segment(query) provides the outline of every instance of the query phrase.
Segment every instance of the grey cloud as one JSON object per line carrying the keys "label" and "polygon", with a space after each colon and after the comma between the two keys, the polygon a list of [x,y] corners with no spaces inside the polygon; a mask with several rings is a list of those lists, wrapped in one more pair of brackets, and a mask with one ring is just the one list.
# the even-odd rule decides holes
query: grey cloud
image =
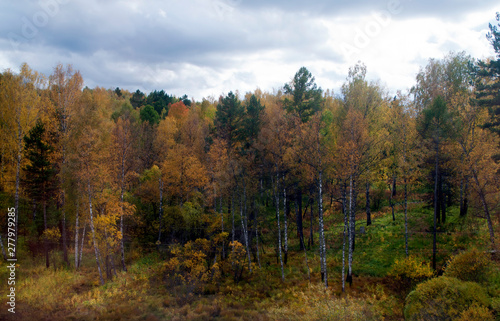
{"label": "grey cloud", "polygon": [[[23,37],[23,25],[27,21],[32,24],[34,15],[44,10],[39,2],[9,1],[2,2],[0,13],[0,51],[17,67],[26,60],[35,70],[50,74],[56,62],[69,63],[81,70],[88,86],[121,87],[132,90],[139,88],[143,90],[164,89],[175,94],[199,95],[199,93],[233,83],[245,83],[254,88],[258,86],[255,73],[248,72],[231,72],[231,80],[225,79],[228,70],[240,70],[251,60],[259,59],[301,66],[310,61],[343,63],[343,57],[338,50],[327,45],[329,33],[316,18],[331,19],[347,16],[354,20],[357,15],[367,14],[375,10],[385,10],[390,2],[398,0],[370,1],[309,1],[217,0],[163,1],[157,0],[132,2],[113,0],[104,1],[46,0],[42,3],[61,1],[56,13],[50,14],[46,24],[38,27],[36,36],[23,39],[15,51],[8,36],[11,32]],[[444,19],[453,19],[472,10],[492,6],[497,1],[423,1],[399,0],[403,9],[398,17],[424,16],[438,16]],[[337,82],[346,76],[326,73],[316,75],[318,79],[327,77]],[[296,70],[284,77],[281,85],[291,78]],[[226,92],[237,88],[224,88]]]}

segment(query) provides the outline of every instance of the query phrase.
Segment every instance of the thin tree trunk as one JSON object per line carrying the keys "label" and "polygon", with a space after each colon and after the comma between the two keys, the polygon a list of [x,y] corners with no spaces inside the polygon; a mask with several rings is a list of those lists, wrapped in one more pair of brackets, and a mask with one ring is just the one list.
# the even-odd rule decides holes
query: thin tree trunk
{"label": "thin tree trunk", "polygon": [[14,254],[14,258],[17,258],[18,231],[19,211],[19,202],[20,180],[21,161],[22,157],[22,131],[21,126],[18,122],[18,153],[16,161],[16,168],[15,191],[15,195],[14,199],[15,203],[15,225]]}
{"label": "thin tree trunk", "polygon": [[408,208],[407,203],[408,205],[407,198],[407,194],[408,196],[407,189],[407,179],[405,174],[404,179],[404,210],[405,230],[405,253],[407,258],[409,256],[408,241],[408,223],[407,210]]}
{"label": "thin tree trunk", "polygon": [[445,194],[443,186],[443,179],[442,174],[440,174],[439,185],[440,183],[439,190],[439,203],[441,207],[441,220],[443,224],[446,222],[446,209]]}
{"label": "thin tree trunk", "polygon": [[256,255],[259,268],[260,270],[261,266],[259,249],[259,238],[258,231],[257,218],[258,210],[256,209],[255,208],[254,221],[255,236],[256,242]]}
{"label": "thin tree trunk", "polygon": [[246,208],[246,187],[244,182],[243,190],[244,190],[243,194],[240,198],[240,216],[242,227],[245,245],[246,250],[248,259],[248,266],[249,272],[252,272],[251,263],[248,235],[246,222],[247,220],[246,215],[247,217]]}
{"label": "thin tree trunk", "polygon": [[92,200],[91,194],[92,196],[90,181],[88,183],[89,210],[90,214],[90,226],[92,235],[92,239],[95,252],[96,261],[101,285],[104,285],[104,281],[101,269],[100,259],[100,255],[97,242],[96,241],[95,231],[93,219]]}
{"label": "thin tree trunk", "polygon": [[[219,200],[219,209],[221,220],[221,233],[224,233],[224,220],[222,206],[222,195]],[[222,259],[226,258],[225,257],[225,243],[223,238],[222,240]]]}
{"label": "thin tree trunk", "polygon": [[464,177],[461,182],[460,191],[460,217],[464,217],[467,215],[468,207],[468,177]]}
{"label": "thin tree trunk", "polygon": [[352,269],[353,249],[353,229],[354,221],[353,216],[354,218],[353,211],[353,200],[352,202],[353,196],[353,182],[352,173],[350,176],[349,201],[349,214],[350,220],[348,238],[349,238],[348,263],[348,268],[347,281],[351,286],[352,284]]}
{"label": "thin tree trunk", "polygon": [[232,225],[232,248],[231,252],[234,253],[234,249],[235,235],[235,230],[234,213],[234,192],[232,192],[231,199],[231,207]]}
{"label": "thin tree trunk", "polygon": [[77,270],[79,265],[78,258],[78,250],[79,232],[79,200],[77,200],[76,211],[75,216],[76,214],[75,223],[75,270]]}
{"label": "thin tree trunk", "polygon": [[1,234],[0,232],[0,245],[2,252],[2,253],[4,260],[7,260],[7,256],[4,246]]}
{"label": "thin tree trunk", "polygon": [[285,176],[283,172],[282,174],[283,188],[283,203],[284,209],[283,207],[284,215],[284,262],[285,266],[287,264],[288,254],[288,224],[287,217],[288,213],[287,208],[287,197],[285,181]]}
{"label": "thin tree trunk", "polygon": [[[46,234],[44,238],[44,242],[46,261],[46,268],[49,268],[49,246],[47,238],[47,236]],[[43,200],[43,209],[44,227],[44,232],[48,231],[47,230],[47,217],[46,204],[46,200]]]}
{"label": "thin tree trunk", "polygon": [[372,223],[371,217],[370,200],[370,184],[367,180],[366,185],[366,208],[367,222],[367,226],[371,225]]}
{"label": "thin tree trunk", "polygon": [[314,200],[311,198],[309,202],[310,202],[310,207],[311,205],[310,212],[310,233],[309,240],[308,244],[310,249],[314,246],[313,229],[313,204]]}
{"label": "thin tree trunk", "polygon": [[356,240],[356,217],[357,197],[358,193],[356,177],[354,176],[353,175],[352,200],[352,204],[351,221],[350,225],[352,236],[352,252],[356,251],[355,250]]}
{"label": "thin tree trunk", "polygon": [[[322,201],[323,186],[322,177],[323,173],[320,168],[318,178],[318,206],[319,226],[320,248],[321,262],[322,278],[326,287],[328,287],[327,269],[326,260],[326,245],[324,232],[323,209],[323,199]],[[321,167],[321,162],[320,165]]]}
{"label": "thin tree trunk", "polygon": [[342,209],[344,216],[344,223],[343,236],[342,257],[342,292],[345,292],[345,258],[346,238],[349,230],[348,221],[348,214],[346,204],[347,200],[346,199],[346,185],[344,182],[342,190]]}
{"label": "thin tree trunk", "polygon": [[66,221],[65,200],[65,192],[63,188],[62,202],[61,206],[62,212],[62,231],[63,259],[66,264],[66,266],[69,266],[69,262],[67,244],[66,225]]}
{"label": "thin tree trunk", "polygon": [[163,206],[163,182],[161,178],[161,174],[160,173],[159,182],[159,224],[158,237],[157,246],[158,250],[160,249],[161,239],[162,222]]}
{"label": "thin tree trunk", "polygon": [[395,192],[394,190],[395,186],[395,182],[396,178],[394,174],[393,176],[393,180],[391,184],[390,202],[391,209],[392,211],[392,217],[394,222],[395,220],[395,214],[394,207],[395,205],[393,201],[393,197],[395,196]]}
{"label": "thin tree trunk", "polygon": [[436,146],[435,163],[435,175],[434,198],[434,209],[433,226],[434,224],[433,233],[433,248],[432,265],[434,270],[436,270],[436,263],[437,241],[437,227],[438,205],[438,185],[439,169],[438,165],[439,159],[439,143],[438,141]]}
{"label": "thin tree trunk", "polygon": [[[276,212],[278,231],[278,248],[279,258],[281,270],[281,276],[283,283],[285,279],[284,274],[284,270],[282,254],[282,250],[281,233],[280,219],[279,204],[280,204],[279,199],[279,172],[277,169],[276,176],[276,189],[275,196]],[[277,164],[276,163],[276,168],[278,168]]]}
{"label": "thin tree trunk", "polygon": [[78,267],[80,267],[82,262],[83,251],[84,243],[84,239],[86,231],[87,222],[85,222],[83,229],[81,243],[79,256]]}
{"label": "thin tree trunk", "polygon": [[[62,231],[63,251],[63,259],[65,263],[69,266],[69,262],[67,249],[66,230],[66,221],[65,200],[64,177],[62,174],[60,180],[61,181],[61,185],[62,189],[61,188],[62,195],[61,199],[62,219]],[[62,168],[64,168],[66,163],[66,147],[67,146],[63,145],[62,154]]]}
{"label": "thin tree trunk", "polygon": [[[125,177],[124,168],[124,159],[122,156],[122,165],[121,194],[120,198],[121,204],[120,226],[120,232],[121,236],[120,245],[121,260],[122,268],[123,271],[127,271],[127,270],[125,262],[124,239],[124,217],[123,213],[124,209],[124,192],[125,186],[124,181]],[[160,226],[161,224],[161,218],[160,220]],[[161,232],[161,227],[160,230]]]}
{"label": "thin tree trunk", "polygon": [[299,188],[297,192],[295,200],[296,212],[296,213],[297,235],[299,239],[300,245],[300,250],[301,250],[305,247],[304,240],[303,228],[302,213],[302,192],[300,188]]}
{"label": "thin tree trunk", "polygon": [[491,245],[494,252],[496,255],[496,249],[497,251],[495,240],[494,231],[490,213],[488,205],[486,201],[485,195],[484,191],[479,182],[478,175],[474,168],[472,171],[475,182],[478,189],[478,193],[481,200],[487,221],[488,226]]}

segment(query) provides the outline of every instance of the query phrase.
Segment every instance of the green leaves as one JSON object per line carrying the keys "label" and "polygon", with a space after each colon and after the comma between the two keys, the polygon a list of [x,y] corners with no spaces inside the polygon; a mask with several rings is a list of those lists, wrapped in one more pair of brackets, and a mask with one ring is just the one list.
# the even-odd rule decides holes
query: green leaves
{"label": "green leaves", "polygon": [[154,125],[159,123],[160,118],[159,115],[154,108],[150,105],[146,105],[145,107],[141,109],[140,113],[140,117],[143,122],[145,121],[149,122],[150,125]]}
{"label": "green leaves", "polygon": [[447,110],[447,105],[442,96],[438,96],[438,97],[434,99],[431,105],[430,105],[422,111],[422,116],[418,124],[418,129],[423,138],[431,138],[435,141],[439,141],[444,138],[448,138],[453,136],[452,130],[452,125],[453,119],[452,114]]}
{"label": "green leaves", "polygon": [[232,92],[229,92],[227,96],[217,105],[216,113],[214,123],[220,138],[226,141],[228,147],[232,148],[236,145],[241,127],[244,114],[244,109],[239,100]]}
{"label": "green leaves", "polygon": [[296,113],[304,123],[308,121],[312,115],[321,109],[322,97],[322,89],[317,87],[315,80],[311,73],[305,67],[301,67],[294,77],[291,83],[284,85],[284,94],[291,95],[292,99],[288,98],[284,98],[284,106],[288,113]]}

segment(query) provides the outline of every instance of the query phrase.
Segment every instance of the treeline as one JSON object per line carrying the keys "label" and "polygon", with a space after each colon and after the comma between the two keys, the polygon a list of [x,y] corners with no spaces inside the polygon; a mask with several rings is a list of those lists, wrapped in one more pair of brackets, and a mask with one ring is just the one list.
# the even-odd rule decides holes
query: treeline
{"label": "treeline", "polygon": [[[82,76],[70,66],[56,65],[52,75],[45,77],[24,64],[18,74],[8,70],[0,74],[0,190],[3,203],[16,208],[16,245],[21,234],[29,247],[44,254],[49,268],[51,250],[60,243],[65,264],[79,267],[86,236],[90,237],[101,284],[119,268],[126,270],[127,249],[134,245],[166,252],[166,245],[204,240],[203,254],[213,262],[229,260],[236,262],[235,252],[244,249],[235,278],[241,277],[242,261],[250,272],[260,265],[259,241],[274,239],[282,280],[292,237],[307,260],[307,250],[315,246],[315,232],[318,237],[322,280],[328,286],[325,212],[343,222],[343,281],[352,282],[352,266],[356,236],[356,224],[372,224],[371,211],[378,209],[387,188],[393,216],[397,193],[402,193],[401,200],[406,223],[408,199],[422,195],[434,208],[433,247],[433,265],[436,269],[437,226],[446,221],[447,208],[458,203],[461,216],[475,214],[487,220],[491,249],[496,250],[495,232],[498,228],[499,177],[498,172],[500,119],[500,37],[496,28],[491,26],[490,38],[498,60],[478,61],[464,53],[451,53],[441,60],[431,59],[418,73],[415,86],[406,94],[389,95],[380,84],[366,80],[366,67],[360,63],[351,68],[339,93],[322,90],[306,67],[300,68],[291,81],[273,93],[258,90],[244,95],[231,92],[216,99],[204,99],[200,102],[158,91],[146,95],[138,90],[132,93],[122,89],[84,88]],[[408,248],[408,224],[405,224],[406,255],[412,250]],[[68,252],[74,253],[74,263],[70,263]],[[366,220],[359,221],[360,213],[366,213]],[[5,236],[1,243],[4,257]],[[7,226],[5,214],[1,225]]]}

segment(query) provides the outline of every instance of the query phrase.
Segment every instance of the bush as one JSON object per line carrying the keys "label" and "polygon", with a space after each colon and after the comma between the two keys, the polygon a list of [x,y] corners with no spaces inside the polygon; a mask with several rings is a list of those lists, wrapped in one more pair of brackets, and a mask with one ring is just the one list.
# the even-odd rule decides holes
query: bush
{"label": "bush", "polygon": [[434,272],[431,268],[429,263],[423,263],[423,260],[418,258],[414,256],[410,256],[399,261],[398,258],[392,266],[390,271],[388,275],[392,277],[397,290],[401,293],[406,294],[414,288],[417,284],[426,280],[434,276]]}
{"label": "bush", "polygon": [[461,316],[461,314],[472,306],[485,307],[489,306],[489,299],[483,287],[476,283],[472,282],[467,282],[454,278],[444,276],[442,277],[434,278],[418,285],[415,290],[410,293],[406,299],[404,310],[404,315],[406,320],[446,320],[455,319]]}
{"label": "bush", "polygon": [[460,317],[457,321],[494,321],[495,319],[491,311],[487,308],[486,307],[475,304],[471,305],[467,310],[463,311]]}
{"label": "bush", "polygon": [[476,282],[481,283],[487,281],[491,272],[492,262],[487,255],[474,248],[474,249],[461,253],[449,259],[444,275],[450,277],[456,278],[465,281]]}

